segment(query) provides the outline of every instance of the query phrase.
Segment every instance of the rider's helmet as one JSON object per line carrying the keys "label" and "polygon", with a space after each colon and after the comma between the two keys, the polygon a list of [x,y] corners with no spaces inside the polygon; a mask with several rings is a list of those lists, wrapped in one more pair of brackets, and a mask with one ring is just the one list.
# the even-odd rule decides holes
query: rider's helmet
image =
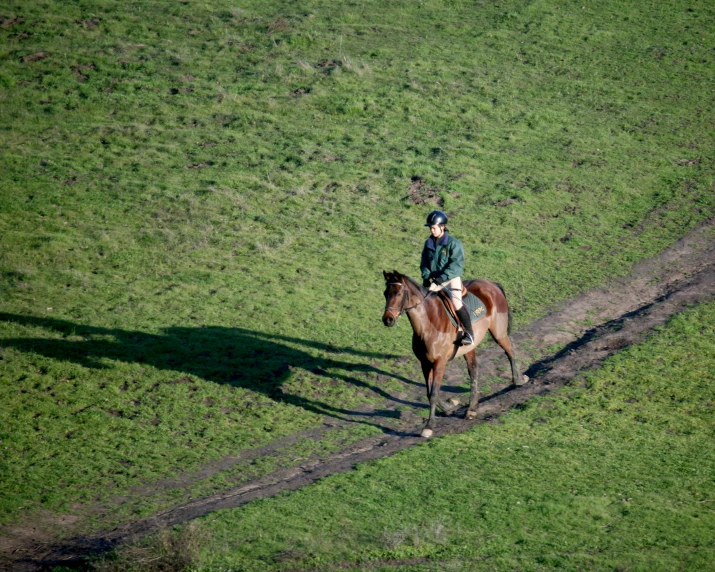
{"label": "rider's helmet", "polygon": [[425,226],[430,227],[437,224],[447,224],[448,220],[447,215],[443,211],[439,210],[435,210],[430,212],[427,217]]}

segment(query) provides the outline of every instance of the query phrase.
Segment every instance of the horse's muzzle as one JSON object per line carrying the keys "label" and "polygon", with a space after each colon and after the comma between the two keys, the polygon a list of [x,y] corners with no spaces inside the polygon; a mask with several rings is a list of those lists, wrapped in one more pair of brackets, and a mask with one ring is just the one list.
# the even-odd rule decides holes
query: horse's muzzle
{"label": "horse's muzzle", "polygon": [[392,327],[396,324],[397,320],[391,313],[387,312],[386,311],[382,318],[383,324],[388,327]]}

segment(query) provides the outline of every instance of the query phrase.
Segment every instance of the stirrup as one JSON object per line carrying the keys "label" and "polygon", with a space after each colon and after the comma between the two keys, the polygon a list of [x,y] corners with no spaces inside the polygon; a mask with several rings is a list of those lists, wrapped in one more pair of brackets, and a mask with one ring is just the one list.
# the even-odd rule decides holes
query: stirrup
{"label": "stirrup", "polygon": [[468,346],[473,344],[475,340],[474,339],[473,335],[470,333],[465,331],[460,343],[460,345],[464,346]]}

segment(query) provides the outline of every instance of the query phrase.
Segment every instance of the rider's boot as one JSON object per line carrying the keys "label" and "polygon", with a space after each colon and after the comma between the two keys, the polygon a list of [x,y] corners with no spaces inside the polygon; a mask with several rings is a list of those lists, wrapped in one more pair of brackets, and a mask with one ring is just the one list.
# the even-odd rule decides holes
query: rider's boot
{"label": "rider's boot", "polygon": [[465,333],[461,341],[461,345],[470,345],[474,343],[474,338],[471,321],[468,309],[465,305],[461,305],[463,306],[458,310],[456,312],[464,328]]}

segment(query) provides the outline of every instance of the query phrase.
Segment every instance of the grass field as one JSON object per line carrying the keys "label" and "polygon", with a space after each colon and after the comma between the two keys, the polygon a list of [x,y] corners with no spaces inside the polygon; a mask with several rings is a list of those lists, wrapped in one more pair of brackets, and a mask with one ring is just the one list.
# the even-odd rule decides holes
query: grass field
{"label": "grass field", "polygon": [[[390,331],[381,326],[383,268],[417,274],[425,214],[438,204],[452,215],[451,229],[467,247],[466,277],[487,277],[505,285],[518,327],[542,315],[551,305],[627,272],[634,262],[656,253],[715,212],[713,77],[715,10],[708,2],[394,2],[70,2],[8,2],[0,8],[0,144],[0,435],[4,466],[0,492],[0,522],[15,522],[42,510],[71,513],[224,457],[323,425],[323,420],[383,400],[376,380],[413,371],[396,358],[409,354],[409,328]],[[286,465],[301,451],[331,450],[378,429],[362,424],[318,442],[306,438],[285,454]],[[199,495],[271,470],[275,465],[258,463],[216,475],[183,494]],[[147,514],[178,500],[169,493],[138,500],[119,520]]]}
{"label": "grass field", "polygon": [[[707,304],[681,314],[644,344],[630,348],[556,397],[534,399],[521,409],[502,416],[498,425],[483,424],[464,434],[440,438],[387,459],[365,464],[352,473],[333,476],[295,493],[212,514],[172,532],[173,538],[188,541],[189,549],[183,554],[191,570],[412,570],[711,570],[715,551],[712,532],[715,527],[715,457],[712,420],[715,403],[715,304]],[[128,557],[165,564],[176,559],[176,553],[163,554],[155,538],[132,545],[96,566],[100,570],[119,570]]]}

